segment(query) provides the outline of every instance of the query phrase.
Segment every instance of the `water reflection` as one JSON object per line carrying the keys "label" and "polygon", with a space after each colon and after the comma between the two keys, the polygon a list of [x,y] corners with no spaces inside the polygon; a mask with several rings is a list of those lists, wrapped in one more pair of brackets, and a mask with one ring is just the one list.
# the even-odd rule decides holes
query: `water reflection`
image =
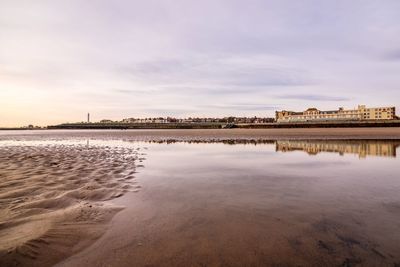
{"label": "water reflection", "polygon": [[[45,198],[44,208],[50,207],[49,212],[67,207],[60,200],[69,190],[86,201],[92,199],[107,199],[118,195],[108,190],[127,190],[126,181],[131,181],[138,194],[125,194],[120,198],[113,199],[113,203],[124,208],[115,218],[107,233],[92,246],[66,264],[70,266],[114,266],[116,257],[122,266],[220,266],[400,266],[400,230],[400,182],[398,178],[399,160],[394,159],[400,140],[295,140],[287,141],[259,139],[213,139],[206,137],[202,140],[166,139],[162,141],[144,141],[118,137],[67,138],[55,136],[52,140],[0,140],[0,176],[4,190],[2,199],[11,201],[10,211],[3,214],[4,220],[11,220],[14,213],[21,210],[21,205],[28,205],[29,197],[39,195]],[[140,167],[145,157],[147,167],[136,173],[126,173],[128,168]],[[338,157],[343,154],[385,157],[360,160],[356,157]],[[48,209],[37,209],[37,204],[26,216]],[[50,202],[49,194],[56,197],[57,203]],[[18,202],[11,198],[11,194],[24,201]],[[110,251],[116,253],[110,258]],[[55,188],[59,194],[52,193]]]}
{"label": "water reflection", "polygon": [[396,151],[400,144],[400,140],[284,140],[286,141],[278,140],[260,140],[238,139],[214,140],[190,140],[184,141],[170,139],[166,140],[149,141],[149,143],[170,144],[183,142],[191,144],[212,143],[222,143],[228,145],[236,145],[243,144],[258,145],[260,144],[275,145],[275,152],[281,152],[304,151],[310,155],[316,155],[319,153],[324,152],[339,153],[340,155],[349,154],[356,154],[361,158],[365,158],[368,156],[391,157],[396,157]]}
{"label": "water reflection", "polygon": [[[396,266],[400,263],[400,233],[399,229],[400,213],[400,181],[398,177],[398,159],[389,158],[395,153],[383,152],[389,148],[395,150],[399,143],[388,140],[368,141],[319,140],[309,141],[269,141],[226,140],[219,142],[215,141],[167,142],[148,144],[149,151],[145,170],[137,176],[143,186],[143,206],[131,205],[139,202],[129,194],[122,204],[128,206],[125,217],[121,216],[121,225],[127,225],[126,229],[116,229],[116,236],[126,236],[133,228],[139,231],[123,244],[118,243],[118,248],[123,247],[122,260],[134,266],[165,266],[190,266],[194,265],[207,266]],[[357,153],[352,155],[380,155],[388,157],[359,160],[358,156],[340,157],[338,153]],[[96,249],[101,249],[101,256],[114,249],[105,239]],[[303,152],[283,153],[275,147],[289,151],[333,152],[312,156]],[[138,250],[134,244],[147,240]],[[105,255],[100,263],[108,260]],[[149,219],[139,220],[147,215]],[[147,239],[150,232],[152,239]]]}
{"label": "water reflection", "polygon": [[173,144],[177,143],[196,144],[211,144],[240,145],[265,145],[275,147],[275,152],[286,152],[303,151],[310,155],[316,155],[322,152],[338,153],[339,155],[350,154],[355,154],[362,158],[369,156],[390,157],[395,158],[397,155],[397,148],[400,147],[400,140],[323,140],[280,140],[258,139],[187,139],[189,140],[176,139],[154,140],[140,141],[129,139],[106,140],[98,139],[88,139],[71,139],[49,140],[0,140],[0,147],[9,146],[31,146],[54,145],[75,145],[89,147],[105,146],[130,147],[135,146],[140,143],[145,144]]}
{"label": "water reflection", "polygon": [[299,141],[295,141],[276,141],[276,151],[286,152],[297,151],[304,151],[311,155],[315,155],[322,152],[326,152],[339,153],[340,155],[349,154],[357,154],[361,158],[365,158],[368,156],[393,157],[396,157],[396,150],[400,145],[400,141],[391,141],[371,140],[343,141],[335,140],[313,141],[307,140]]}

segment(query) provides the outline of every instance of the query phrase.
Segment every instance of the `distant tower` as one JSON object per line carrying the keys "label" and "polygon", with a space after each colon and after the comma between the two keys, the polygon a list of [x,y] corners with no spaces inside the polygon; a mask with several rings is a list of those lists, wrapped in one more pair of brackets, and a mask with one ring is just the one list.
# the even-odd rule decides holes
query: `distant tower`
{"label": "distant tower", "polygon": [[87,116],[87,123],[90,123],[90,113],[88,113]]}

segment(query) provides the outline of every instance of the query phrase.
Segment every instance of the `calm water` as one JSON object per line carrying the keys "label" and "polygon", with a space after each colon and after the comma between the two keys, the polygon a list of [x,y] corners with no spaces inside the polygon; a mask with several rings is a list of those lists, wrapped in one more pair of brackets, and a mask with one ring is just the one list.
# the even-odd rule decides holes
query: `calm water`
{"label": "calm water", "polygon": [[[127,207],[114,217],[110,230],[91,247],[63,262],[62,265],[71,266],[84,263],[88,265],[145,266],[361,266],[400,266],[400,176],[399,141],[380,140],[368,141],[267,141],[263,142],[232,140],[221,142],[134,142],[118,140],[95,140],[68,140],[71,145],[126,146],[141,147],[146,153],[136,176],[141,189],[138,193],[128,193],[113,202]],[[22,145],[13,140],[6,144]],[[32,145],[31,140],[23,145]]]}
{"label": "calm water", "polygon": [[[386,141],[282,141],[257,143],[231,140],[224,143],[144,143],[148,149],[144,166],[137,175],[142,190],[137,194],[127,195],[115,202],[128,207],[114,219],[114,227],[91,248],[66,263],[71,266],[78,262],[114,264],[117,258],[118,265],[157,266],[375,266],[397,266],[400,262],[400,165],[396,153],[399,149],[399,142]],[[101,256],[111,251],[115,257]]]}

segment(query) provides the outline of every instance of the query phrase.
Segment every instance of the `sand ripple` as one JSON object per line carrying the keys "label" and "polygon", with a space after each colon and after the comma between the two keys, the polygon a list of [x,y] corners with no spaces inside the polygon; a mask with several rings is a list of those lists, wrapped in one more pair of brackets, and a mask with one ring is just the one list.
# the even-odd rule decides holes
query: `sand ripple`
{"label": "sand ripple", "polygon": [[43,145],[39,146],[8,146],[0,148],[0,266],[42,266],[51,265],[70,254],[74,253],[91,243],[103,234],[107,227],[107,223],[121,208],[102,201],[119,197],[129,191],[136,191],[140,188],[134,182],[135,162],[140,156],[137,149],[124,147],[116,147],[69,145]]}

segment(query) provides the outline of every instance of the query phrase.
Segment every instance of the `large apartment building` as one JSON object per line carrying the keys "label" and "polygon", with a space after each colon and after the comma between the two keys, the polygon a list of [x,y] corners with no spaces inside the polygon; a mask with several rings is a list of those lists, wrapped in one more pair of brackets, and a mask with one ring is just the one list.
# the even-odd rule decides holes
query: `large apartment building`
{"label": "large apartment building", "polygon": [[388,120],[395,119],[395,107],[388,107],[368,108],[364,105],[359,105],[357,109],[350,110],[346,110],[343,108],[339,108],[338,110],[328,111],[321,111],[315,108],[310,108],[305,111],[301,112],[285,111],[286,110],[276,112],[276,122],[295,122],[318,121],[343,120]]}

